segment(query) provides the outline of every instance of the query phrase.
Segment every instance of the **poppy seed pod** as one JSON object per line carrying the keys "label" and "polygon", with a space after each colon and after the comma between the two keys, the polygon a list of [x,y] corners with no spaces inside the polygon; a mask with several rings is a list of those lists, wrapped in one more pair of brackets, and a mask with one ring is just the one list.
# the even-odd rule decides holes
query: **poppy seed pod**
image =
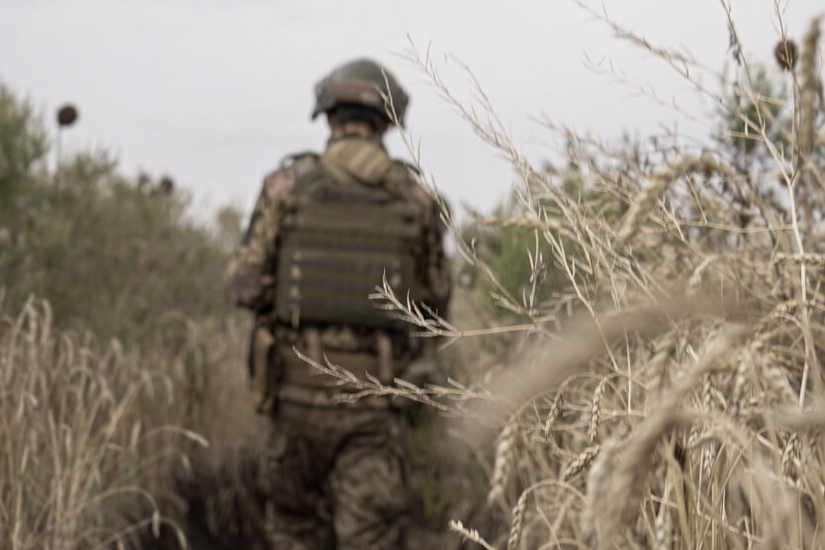
{"label": "poppy seed pod", "polygon": [[175,185],[173,180],[169,177],[163,177],[159,184],[159,191],[165,195],[171,195],[174,190]]}
{"label": "poppy seed pod", "polygon": [[781,40],[776,46],[774,50],[775,59],[781,68],[786,71],[790,71],[794,69],[798,56],[798,48],[796,44],[793,40]]}
{"label": "poppy seed pod", "polygon": [[67,104],[59,109],[57,115],[57,119],[59,126],[69,126],[73,124],[77,120],[78,116],[78,111],[73,105]]}

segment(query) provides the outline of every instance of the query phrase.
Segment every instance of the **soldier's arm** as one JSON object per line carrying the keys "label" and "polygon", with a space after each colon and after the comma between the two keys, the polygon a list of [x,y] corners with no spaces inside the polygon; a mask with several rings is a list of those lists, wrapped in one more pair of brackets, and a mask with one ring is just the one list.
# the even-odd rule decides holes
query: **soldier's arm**
{"label": "soldier's arm", "polygon": [[230,292],[233,301],[236,305],[258,311],[265,311],[273,307],[274,291],[274,280],[272,276],[274,269],[276,246],[283,201],[290,194],[294,181],[292,168],[283,168],[266,177],[256,204],[245,236],[234,256],[229,269]]}
{"label": "soldier's arm", "polygon": [[445,252],[444,241],[444,225],[441,220],[440,207],[417,183],[413,190],[416,200],[420,205],[424,214],[421,238],[421,254],[419,270],[420,283],[423,291],[421,295],[422,301],[434,310],[441,316],[446,316],[451,292],[451,285],[450,262]]}
{"label": "soldier's arm", "polygon": [[451,264],[444,248],[444,225],[441,220],[440,207],[434,203],[433,207],[435,211],[433,215],[434,222],[428,231],[428,281],[433,298],[433,308],[442,316],[446,316],[452,288],[451,283]]}

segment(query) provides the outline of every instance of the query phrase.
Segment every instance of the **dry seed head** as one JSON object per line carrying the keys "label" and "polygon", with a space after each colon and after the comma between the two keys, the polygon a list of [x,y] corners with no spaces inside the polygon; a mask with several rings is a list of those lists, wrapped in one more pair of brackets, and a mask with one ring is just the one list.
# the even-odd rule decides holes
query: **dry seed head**
{"label": "dry seed head", "polygon": [[481,537],[477,530],[467,528],[458,520],[450,520],[449,524],[449,528],[460,535],[465,539],[476,543],[488,550],[494,550],[494,548],[486,541]]}
{"label": "dry seed head", "polygon": [[782,454],[782,465],[783,473],[791,484],[796,487],[799,482],[799,475],[802,470],[801,459],[801,447],[799,438],[797,433],[792,433],[787,442]]}
{"label": "dry seed head", "polygon": [[574,458],[564,471],[561,478],[564,481],[568,481],[574,478],[587,469],[598,455],[600,450],[600,445],[596,444],[587,448]]}
{"label": "dry seed head", "polygon": [[606,486],[598,491],[600,497],[599,501],[591,502],[589,489],[586,501],[586,506],[590,520],[596,523],[600,547],[611,547],[619,533],[630,524],[638,513],[657,446],[662,437],[674,427],[685,422],[672,408],[663,408],[650,416],[630,435],[624,448],[621,461],[616,460],[611,470],[602,474],[605,478]]}
{"label": "dry seed head", "polygon": [[622,220],[615,244],[619,249],[630,241],[644,223],[651,211],[655,209],[658,198],[666,190],[668,186],[680,176],[686,173],[696,171],[708,173],[717,172],[728,174],[728,170],[709,157],[703,156],[702,158],[690,157],[685,157],[668,167],[654,174],[649,185],[640,191],[634,198],[630,207]]}
{"label": "dry seed head", "polygon": [[822,269],[820,268],[825,268],[825,254],[807,253],[795,254],[777,253],[774,258],[774,263],[798,266],[804,265],[808,267]]}
{"label": "dry seed head", "polygon": [[667,373],[667,361],[676,342],[676,336],[675,331],[670,331],[658,339],[657,339],[650,359],[648,363],[648,372],[650,372],[651,382],[650,386],[651,390],[663,391]]}
{"label": "dry seed head", "polygon": [[741,407],[745,398],[744,393],[748,380],[752,365],[748,359],[738,355],[739,366],[736,370],[734,380],[728,411],[732,417],[736,417],[739,413]]}
{"label": "dry seed head", "polygon": [[543,429],[545,437],[549,437],[553,426],[560,416],[561,410],[564,404],[564,388],[562,387],[557,391],[550,409]]}
{"label": "dry seed head", "polygon": [[697,424],[695,423],[690,426],[689,433],[686,445],[686,449],[692,449],[699,445],[701,441],[705,436],[705,434],[701,432]]}
{"label": "dry seed head", "polygon": [[774,55],[777,62],[782,69],[786,71],[792,71],[795,67],[799,54],[797,44],[792,40],[782,40],[776,44],[774,51]]}
{"label": "dry seed head", "polygon": [[600,382],[595,390],[591,410],[590,420],[588,430],[588,444],[591,446],[595,445],[598,441],[601,411],[601,401],[606,387],[607,377],[604,377]]}
{"label": "dry seed head", "polygon": [[795,300],[787,300],[774,307],[770,314],[761,320],[756,326],[754,332],[758,334],[762,333],[772,322],[776,320],[791,314],[795,311],[798,306],[798,302]]}
{"label": "dry seed head", "polygon": [[516,550],[520,541],[523,528],[523,522],[527,504],[527,498],[529,493],[526,489],[520,496],[512,512],[512,516],[510,532],[508,540],[507,550]]}
{"label": "dry seed head", "polygon": [[[699,441],[703,441],[704,445],[701,452],[701,466],[704,478],[709,480],[712,471],[716,450],[716,443],[706,432],[694,438],[693,445],[698,444]],[[703,377],[702,394],[702,410],[707,413],[711,411],[713,407],[714,388],[712,374],[708,373]]]}
{"label": "dry seed head", "polygon": [[713,470],[713,466],[716,455],[716,442],[712,439],[706,443],[702,451],[702,472],[705,480],[710,480]]}
{"label": "dry seed head", "polygon": [[712,381],[712,373],[708,373],[703,377],[702,394],[702,409],[704,412],[708,412],[711,410],[712,400],[712,392],[713,388]]}
{"label": "dry seed head", "polygon": [[686,292],[688,296],[696,296],[700,287],[702,280],[702,275],[705,270],[716,257],[715,255],[710,255],[701,262],[693,271],[688,280]]}
{"label": "dry seed head", "polygon": [[599,534],[599,526],[605,502],[609,495],[611,479],[619,463],[621,456],[621,451],[626,441],[620,443],[615,439],[608,439],[604,444],[601,451],[595,459],[587,475],[585,505],[582,515],[582,522],[585,534],[589,537]]}
{"label": "dry seed head", "polygon": [[770,353],[765,359],[762,371],[762,378],[765,389],[770,392],[771,401],[780,403],[793,404],[797,401],[797,397],[790,385],[785,375],[781,369],[772,364],[767,363],[776,358]]}
{"label": "dry seed head", "polygon": [[747,420],[755,419],[761,416],[761,413],[764,409],[764,404],[768,401],[765,394],[762,392],[757,393],[759,394],[750,397],[740,411],[740,417]]}
{"label": "dry seed head", "polygon": [[491,503],[503,497],[506,484],[509,480],[516,443],[519,431],[518,419],[518,415],[513,415],[504,428],[499,436],[497,445],[490,491],[487,501]]}
{"label": "dry seed head", "polygon": [[653,356],[651,357],[650,364],[652,369],[657,370],[664,367],[664,365],[670,355],[671,350],[676,342],[676,335],[675,331],[670,331],[657,341],[654,348]]}
{"label": "dry seed head", "polygon": [[623,220],[618,233],[617,242],[617,247],[621,247],[631,239],[641,227],[649,214],[654,208],[659,195],[664,191],[669,184],[671,180],[665,177],[654,177],[650,185],[649,185],[637,194]]}
{"label": "dry seed head", "polygon": [[70,104],[62,106],[58,111],[57,116],[58,125],[62,127],[66,126],[70,126],[75,123],[78,117],[78,113],[77,108]]}
{"label": "dry seed head", "polygon": [[160,180],[158,187],[159,191],[164,195],[171,195],[175,188],[175,183],[170,177],[166,176]]}
{"label": "dry seed head", "polygon": [[538,219],[534,217],[510,217],[506,218],[493,216],[485,218],[477,218],[475,222],[482,225],[493,226],[507,228],[516,227],[528,229],[533,229],[548,230],[554,232],[560,231],[564,227],[562,223],[556,220],[548,218],[542,219]]}

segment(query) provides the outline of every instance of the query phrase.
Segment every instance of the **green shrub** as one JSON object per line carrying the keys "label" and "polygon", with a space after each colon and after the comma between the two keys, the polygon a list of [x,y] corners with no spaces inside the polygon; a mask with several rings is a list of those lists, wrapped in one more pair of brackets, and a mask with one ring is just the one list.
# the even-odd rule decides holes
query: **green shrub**
{"label": "green shrub", "polygon": [[227,235],[234,239],[240,230],[240,217],[232,208],[221,210],[219,224],[214,229],[195,222],[190,215],[190,202],[186,194],[151,184],[144,175],[138,183],[118,173],[116,162],[107,153],[78,153],[63,161],[55,172],[46,170],[41,161],[48,151],[42,122],[25,102],[18,101],[6,88],[0,88],[0,271],[9,307],[18,307],[31,294],[49,300],[59,326],[91,331],[103,339],[115,336],[130,341],[147,337],[159,315],[172,311],[196,318],[211,315],[228,315],[232,311],[225,296],[223,278],[229,248]]}

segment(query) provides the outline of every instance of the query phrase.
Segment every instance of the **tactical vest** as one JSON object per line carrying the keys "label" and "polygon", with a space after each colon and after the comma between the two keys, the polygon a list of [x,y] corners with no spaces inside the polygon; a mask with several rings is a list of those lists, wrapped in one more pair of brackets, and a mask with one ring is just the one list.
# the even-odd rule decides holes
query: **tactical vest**
{"label": "tactical vest", "polygon": [[295,183],[291,194],[285,201],[280,231],[276,280],[275,316],[278,321],[298,328],[305,323],[356,325],[376,329],[394,329],[405,330],[407,326],[369,297],[385,278],[398,295],[406,297],[408,291],[415,299],[415,246],[420,234],[420,213],[416,204],[378,185],[340,185],[323,169],[315,155],[303,155],[294,160]]}

